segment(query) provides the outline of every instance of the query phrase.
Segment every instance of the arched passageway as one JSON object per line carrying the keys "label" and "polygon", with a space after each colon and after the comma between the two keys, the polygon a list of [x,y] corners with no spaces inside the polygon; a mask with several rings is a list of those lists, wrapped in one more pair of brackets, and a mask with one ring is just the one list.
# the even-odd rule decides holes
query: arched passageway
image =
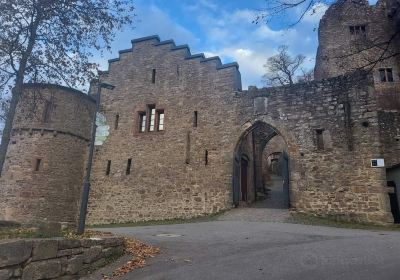
{"label": "arched passageway", "polygon": [[242,134],[235,149],[234,157],[233,180],[233,204],[236,206],[248,206],[284,209],[290,207],[289,190],[289,160],[286,143],[284,139],[277,129],[263,122],[256,122]]}

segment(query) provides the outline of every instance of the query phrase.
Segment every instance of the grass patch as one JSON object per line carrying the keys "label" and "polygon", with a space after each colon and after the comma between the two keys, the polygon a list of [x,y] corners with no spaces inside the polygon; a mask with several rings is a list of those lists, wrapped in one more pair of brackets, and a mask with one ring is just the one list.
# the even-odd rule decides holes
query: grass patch
{"label": "grass patch", "polygon": [[292,213],[290,218],[286,221],[289,223],[308,225],[324,226],[342,228],[354,229],[373,230],[397,231],[400,231],[400,224],[394,224],[380,225],[364,223],[357,222],[353,222],[341,221],[332,217],[318,217],[313,215],[300,213]]}
{"label": "grass patch", "polygon": [[185,219],[181,218],[182,219],[175,219],[157,220],[143,221],[137,222],[119,223],[103,224],[89,225],[86,227],[91,228],[107,228],[130,227],[150,226],[161,225],[165,225],[180,224],[193,223],[208,222],[217,220],[219,216],[220,216],[227,211],[221,211],[219,212],[214,214],[206,215],[198,217]]}
{"label": "grass patch", "polygon": [[45,238],[54,237],[50,235],[39,231],[35,228],[22,228],[4,227],[0,227],[0,240],[9,239],[17,239],[38,238]]}

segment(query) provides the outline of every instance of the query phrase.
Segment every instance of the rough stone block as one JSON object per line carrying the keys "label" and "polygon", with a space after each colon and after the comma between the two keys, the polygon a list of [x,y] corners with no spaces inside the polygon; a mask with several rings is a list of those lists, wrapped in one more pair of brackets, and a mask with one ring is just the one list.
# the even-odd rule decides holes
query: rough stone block
{"label": "rough stone block", "polygon": [[82,255],[78,255],[78,256],[73,257],[70,259],[68,261],[66,272],[69,274],[75,274],[82,270],[83,268],[83,262],[84,258]]}
{"label": "rough stone block", "polygon": [[77,248],[81,246],[81,241],[76,239],[60,239],[58,245],[59,250],[75,248]]}
{"label": "rough stone block", "polygon": [[124,250],[123,246],[120,246],[116,247],[111,247],[104,249],[103,249],[102,253],[103,257],[107,258],[112,256],[116,256],[116,257],[120,256],[124,254]]}
{"label": "rough stone block", "polygon": [[120,246],[122,245],[124,241],[123,242],[123,238],[117,237],[106,237],[108,238],[104,238],[104,246],[107,247],[113,247]]}
{"label": "rough stone block", "polygon": [[32,242],[23,240],[14,240],[12,241],[8,240],[6,241],[0,242],[0,267],[2,267],[19,264],[25,261],[30,257],[32,250]]}
{"label": "rough stone block", "polygon": [[56,259],[51,259],[53,260],[46,260],[42,261],[32,262],[27,265],[23,271],[22,278],[23,280],[27,280],[48,279],[55,278],[61,275],[61,264],[60,260]]}
{"label": "rough stone block", "polygon": [[34,261],[48,259],[57,257],[58,247],[58,241],[53,239],[37,239],[39,240],[34,240],[33,244],[32,261]]}
{"label": "rough stone block", "polygon": [[0,270],[0,280],[6,280],[10,279],[13,275],[13,270],[11,269],[4,269]]}
{"label": "rough stone block", "polygon": [[59,250],[57,254],[57,257],[61,257],[75,255],[81,254],[83,252],[83,248],[79,247],[80,248],[75,248],[69,249]]}
{"label": "rough stone block", "polygon": [[84,251],[83,255],[84,259],[84,263],[91,263],[97,260],[101,257],[102,251],[102,247],[100,246],[95,246],[90,248],[85,251]]}

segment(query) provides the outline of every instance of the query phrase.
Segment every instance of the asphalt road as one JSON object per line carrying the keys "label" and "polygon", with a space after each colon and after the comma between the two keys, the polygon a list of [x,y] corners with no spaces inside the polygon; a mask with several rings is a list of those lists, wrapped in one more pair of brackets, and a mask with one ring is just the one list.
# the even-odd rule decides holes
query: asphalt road
{"label": "asphalt road", "polygon": [[[400,279],[400,232],[390,232],[342,229],[335,228],[311,226],[283,223],[236,221],[215,221],[202,223],[106,229],[105,230],[133,237],[161,248],[161,254],[147,262],[148,266],[131,272],[121,279],[177,280],[200,279],[300,279],[305,280],[320,279],[363,279],[396,280]],[[91,279],[101,279],[100,274],[109,272],[122,263],[123,259],[118,263],[92,275]]]}

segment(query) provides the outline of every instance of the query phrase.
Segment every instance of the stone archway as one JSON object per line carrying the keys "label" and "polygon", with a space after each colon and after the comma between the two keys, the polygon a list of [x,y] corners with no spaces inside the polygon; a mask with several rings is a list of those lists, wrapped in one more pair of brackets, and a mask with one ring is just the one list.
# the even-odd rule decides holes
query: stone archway
{"label": "stone archway", "polygon": [[[256,202],[260,205],[257,201],[272,199],[272,193],[280,188],[279,198],[282,202],[270,204],[271,208],[289,208],[289,159],[287,146],[282,134],[274,127],[262,121],[256,121],[243,132],[235,148],[233,170],[233,204],[236,206],[248,206]],[[279,161],[280,177],[274,176],[271,181],[267,177],[268,170],[264,160],[266,147],[277,138],[282,139],[284,148],[279,151],[279,156],[277,159]],[[246,158],[247,163],[246,166],[247,170],[243,171],[243,158]],[[270,148],[268,152],[278,153],[274,148]],[[245,196],[243,194],[243,185],[247,188],[245,191]],[[247,178],[243,179],[243,174],[246,174]],[[246,201],[242,198],[246,196]],[[261,204],[267,207],[267,204]]]}

